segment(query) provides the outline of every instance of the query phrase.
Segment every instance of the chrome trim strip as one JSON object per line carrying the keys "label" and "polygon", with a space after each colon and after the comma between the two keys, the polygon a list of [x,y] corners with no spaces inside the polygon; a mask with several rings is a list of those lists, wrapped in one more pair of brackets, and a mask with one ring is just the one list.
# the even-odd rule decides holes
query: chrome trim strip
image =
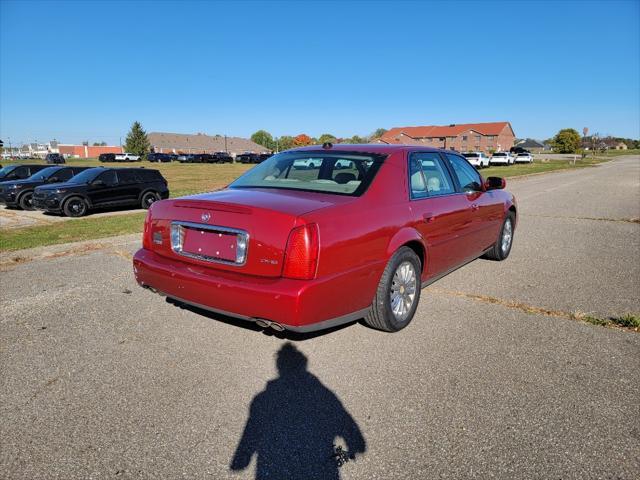
{"label": "chrome trim strip", "polygon": [[[171,222],[170,240],[171,248],[173,252],[179,255],[190,258],[211,263],[217,263],[234,266],[242,266],[246,264],[248,255],[250,234],[243,230],[227,227],[190,222],[176,221]],[[202,255],[190,252],[184,252],[182,249],[184,238],[181,230],[185,228],[203,230],[220,233],[231,233],[236,235],[236,261],[229,261],[205,255]],[[238,262],[238,257],[242,254],[238,253],[243,251],[242,260]],[[174,236],[177,236],[177,240]]]}

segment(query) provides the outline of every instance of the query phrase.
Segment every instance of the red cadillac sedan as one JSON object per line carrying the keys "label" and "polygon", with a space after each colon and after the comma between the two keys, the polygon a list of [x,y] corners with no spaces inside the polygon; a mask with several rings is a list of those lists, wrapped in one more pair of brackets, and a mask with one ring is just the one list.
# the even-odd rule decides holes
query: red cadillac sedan
{"label": "red cadillac sedan", "polygon": [[392,333],[406,327],[414,316],[422,288],[478,257],[504,261],[510,253],[517,217],[515,197],[504,190],[505,180],[494,176],[484,179],[464,157],[452,151],[405,145],[323,145],[284,151],[257,165],[221,191],[155,202],[150,208],[144,225],[143,246],[133,257],[134,276],[140,285],[177,301],[280,330],[307,332],[327,328],[364,318],[369,326]]}

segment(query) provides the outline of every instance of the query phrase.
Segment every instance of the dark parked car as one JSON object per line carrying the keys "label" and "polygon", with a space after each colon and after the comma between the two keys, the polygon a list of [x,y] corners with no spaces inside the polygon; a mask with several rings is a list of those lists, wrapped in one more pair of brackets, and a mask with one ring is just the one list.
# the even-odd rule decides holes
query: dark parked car
{"label": "dark parked car", "polygon": [[123,206],[138,206],[146,209],[157,200],[169,198],[169,192],[167,182],[157,170],[138,168],[111,168],[97,167],[87,169],[72,178],[67,182],[54,185],[37,187],[33,196],[33,204],[38,209],[53,212],[61,212],[70,217],[79,217],[85,215],[90,209]]}
{"label": "dark parked car", "polygon": [[178,156],[177,161],[181,163],[199,163],[200,159],[197,155],[193,154],[184,154]]}
{"label": "dark parked car", "polygon": [[101,162],[115,162],[115,153],[102,153],[101,155],[100,153],[98,160]]}
{"label": "dark parked car", "polygon": [[150,162],[156,162],[160,163],[163,162],[163,163],[170,162],[174,159],[174,156],[170,154],[162,153],[151,153],[147,155],[147,160]]}
{"label": "dark parked car", "polygon": [[29,164],[27,165],[8,165],[0,169],[0,182],[5,181],[11,180],[24,179],[29,177],[35,173],[43,169],[48,167],[48,165],[38,164]]}
{"label": "dark parked car", "polygon": [[236,156],[236,161],[242,163],[256,163],[256,164],[261,162],[260,158],[260,154],[252,153],[244,153]]}
{"label": "dark parked car", "polygon": [[35,188],[42,185],[49,184],[66,182],[79,173],[90,167],[70,167],[52,166],[43,169],[37,172],[27,179],[0,182],[0,203],[3,203],[9,207],[18,207],[24,210],[34,210],[32,198]]}
{"label": "dark parked car", "polygon": [[65,160],[64,156],[58,153],[48,153],[45,158],[45,162],[48,164],[62,164],[66,163]]}
{"label": "dark parked car", "polygon": [[226,152],[215,152],[213,155],[214,158],[216,163],[232,163],[233,161],[233,157],[229,154]]}
{"label": "dark parked car", "polygon": [[134,276],[140,285],[180,303],[190,304],[277,330],[313,331],[363,319],[373,328],[395,332],[409,325],[418,307],[421,289],[478,257],[501,261],[509,256],[517,221],[515,198],[505,189],[506,180],[496,177],[485,178],[459,153],[419,146],[391,145],[340,145],[334,148],[308,147],[279,153],[247,172],[223,190],[159,202],[148,211],[141,247],[133,258]]}

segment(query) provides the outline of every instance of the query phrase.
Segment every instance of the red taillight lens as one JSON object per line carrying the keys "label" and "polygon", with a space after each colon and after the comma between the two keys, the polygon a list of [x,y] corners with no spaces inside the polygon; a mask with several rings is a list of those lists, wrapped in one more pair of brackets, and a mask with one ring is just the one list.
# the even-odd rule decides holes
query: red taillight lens
{"label": "red taillight lens", "polygon": [[152,237],[151,239],[152,234],[151,229],[152,231],[152,224],[151,207],[147,212],[144,224],[142,240],[142,245],[144,249],[151,250],[152,248]]}
{"label": "red taillight lens", "polygon": [[314,278],[316,273],[318,261],[319,249],[319,236],[317,224],[309,224],[300,227],[294,228],[291,232],[289,236],[286,249],[283,276],[288,278],[308,280]]}

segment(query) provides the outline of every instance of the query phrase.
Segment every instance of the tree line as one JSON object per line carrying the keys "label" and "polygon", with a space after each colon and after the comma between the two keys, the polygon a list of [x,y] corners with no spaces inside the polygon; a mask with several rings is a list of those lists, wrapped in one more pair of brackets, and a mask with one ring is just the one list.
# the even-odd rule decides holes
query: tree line
{"label": "tree line", "polygon": [[259,130],[252,134],[250,139],[254,142],[272,151],[281,151],[296,147],[312,145],[321,145],[327,142],[334,144],[351,144],[368,143],[382,136],[387,130],[383,128],[378,128],[372,134],[365,136],[360,136],[356,135],[346,138],[337,136],[329,133],[325,133],[316,138],[303,133],[295,136],[284,135],[279,137],[275,137],[266,130]]}
{"label": "tree line", "polygon": [[587,135],[587,129],[585,129],[585,133],[582,137],[578,131],[572,128],[562,129],[553,137],[544,142],[552,147],[555,152],[562,153],[581,153],[586,150],[593,151],[603,151],[611,149],[615,149],[622,143],[626,145],[628,149],[640,149],[640,140],[636,140],[628,138],[616,137],[609,135],[603,136],[598,133]]}

